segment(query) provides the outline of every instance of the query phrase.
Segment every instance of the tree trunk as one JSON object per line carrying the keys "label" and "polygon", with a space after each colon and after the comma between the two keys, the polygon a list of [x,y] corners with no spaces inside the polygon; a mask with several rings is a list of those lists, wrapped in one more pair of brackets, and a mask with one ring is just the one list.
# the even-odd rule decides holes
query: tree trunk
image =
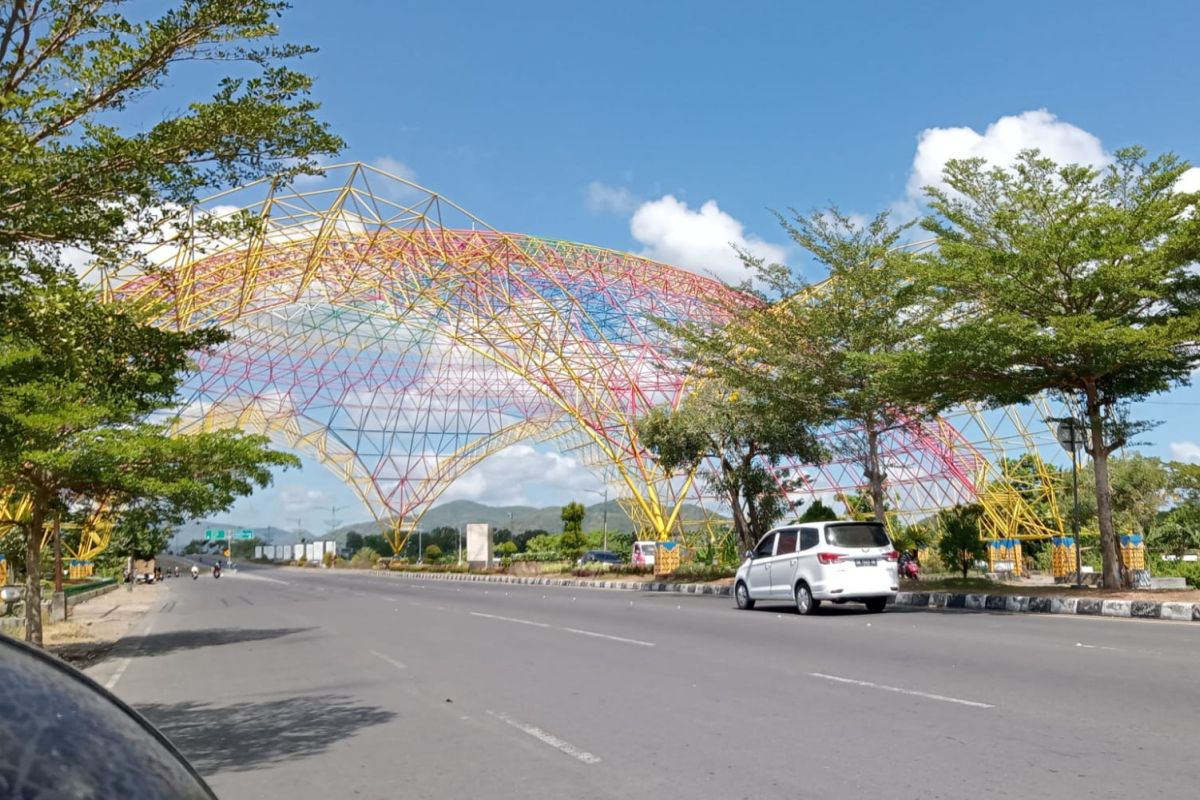
{"label": "tree trunk", "polygon": [[1102,558],[1103,586],[1110,589],[1124,587],[1123,572],[1117,537],[1113,522],[1110,478],[1108,470],[1108,451],[1104,439],[1103,420],[1099,403],[1093,389],[1087,392],[1087,412],[1091,438],[1091,447],[1095,477],[1096,500]]}
{"label": "tree trunk", "polygon": [[39,647],[43,645],[41,607],[41,592],[40,553],[41,539],[44,522],[44,512],[42,506],[35,501],[30,513],[30,519],[26,532],[26,573],[24,598],[25,614],[25,641]]}
{"label": "tree trunk", "polygon": [[884,482],[885,476],[881,468],[878,441],[879,434],[876,430],[872,420],[868,420],[866,425],[868,446],[866,476],[868,480],[875,521],[885,524],[885,507]]}

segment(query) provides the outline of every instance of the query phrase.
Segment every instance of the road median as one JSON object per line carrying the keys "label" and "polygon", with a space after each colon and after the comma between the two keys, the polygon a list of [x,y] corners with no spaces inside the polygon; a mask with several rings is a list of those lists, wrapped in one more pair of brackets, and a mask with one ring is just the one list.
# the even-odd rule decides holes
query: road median
{"label": "road median", "polygon": [[[983,612],[1094,616],[1193,622],[1200,622],[1200,603],[1051,596],[931,591],[901,591],[891,605],[912,610],[956,610]],[[686,583],[667,581],[632,581],[461,573],[417,572],[370,570],[337,570],[348,573],[357,572],[396,579],[486,583],[699,595],[732,597],[732,583]],[[290,567],[285,569],[309,572],[312,570]]]}

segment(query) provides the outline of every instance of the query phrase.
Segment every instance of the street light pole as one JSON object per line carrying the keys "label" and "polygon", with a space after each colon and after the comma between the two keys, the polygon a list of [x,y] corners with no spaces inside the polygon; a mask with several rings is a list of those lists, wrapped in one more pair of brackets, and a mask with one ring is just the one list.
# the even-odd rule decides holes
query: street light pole
{"label": "street light pole", "polygon": [[[1078,466],[1077,449],[1072,446],[1073,503],[1072,529],[1075,546],[1076,564],[1076,587],[1081,588],[1083,584],[1082,580],[1081,561],[1080,522],[1078,479]],[[1074,428],[1072,424],[1072,438],[1074,444]]]}
{"label": "street light pole", "polygon": [[607,525],[607,508],[609,487],[605,486],[604,491],[594,490],[584,490],[598,495],[602,495],[604,499],[603,514],[603,544],[602,549],[607,551],[607,536],[608,532]]}
{"label": "street light pole", "polygon": [[1082,575],[1078,478],[1078,449],[1086,445],[1086,440],[1082,437],[1086,430],[1083,422],[1075,417],[1066,417],[1046,420],[1050,422],[1057,422],[1056,438],[1063,447],[1071,452],[1072,464],[1073,498],[1072,531],[1075,549],[1076,573],[1076,588],[1083,587]]}

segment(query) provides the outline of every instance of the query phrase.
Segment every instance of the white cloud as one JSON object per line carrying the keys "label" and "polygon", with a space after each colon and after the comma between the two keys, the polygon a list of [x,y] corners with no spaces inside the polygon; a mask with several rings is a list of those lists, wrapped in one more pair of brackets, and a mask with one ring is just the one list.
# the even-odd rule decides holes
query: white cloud
{"label": "white cloud", "polygon": [[297,515],[314,511],[329,510],[329,497],[323,490],[294,485],[281,487],[278,492],[279,499],[283,507],[285,517],[290,518]]}
{"label": "white cloud", "polygon": [[1200,445],[1189,441],[1175,442],[1170,443],[1169,447],[1171,454],[1173,460],[1185,462],[1200,463]]}
{"label": "white cloud", "polygon": [[770,262],[784,262],[786,248],[746,234],[743,223],[720,209],[715,200],[708,200],[696,211],[670,194],[659,199],[644,203],[634,212],[630,225],[632,235],[644,246],[641,255],[702,273],[710,273],[726,281],[737,283],[750,276],[734,249],[733,245]]}
{"label": "white cloud", "polygon": [[410,182],[416,182],[417,174],[413,168],[403,162],[390,156],[383,156],[372,161],[372,165],[386,173]]}
{"label": "white cloud", "polygon": [[1009,166],[1022,149],[1035,149],[1059,163],[1076,163],[1102,166],[1111,162],[1111,157],[1104,149],[1098,137],[1076,126],[1062,121],[1044,108],[1003,117],[988,125],[982,134],[969,127],[929,128],[921,132],[907,185],[907,200],[909,204],[920,201],[925,186],[945,187],[941,171],[948,160],[980,157],[997,166]]}
{"label": "white cloud", "polygon": [[586,188],[586,205],[589,210],[596,213],[626,214],[634,210],[637,204],[636,199],[630,190],[624,187],[613,187],[598,181],[592,181]]}
{"label": "white cloud", "polygon": [[585,490],[603,488],[600,478],[575,458],[558,453],[539,450],[527,444],[517,444],[504,449],[489,457],[460,478],[438,498],[438,504],[457,499],[466,499],[493,505],[541,504],[547,495],[571,496],[575,492],[585,504],[595,501]]}
{"label": "white cloud", "polygon": [[1175,185],[1176,192],[1187,193],[1200,192],[1200,167],[1192,167],[1180,176]]}

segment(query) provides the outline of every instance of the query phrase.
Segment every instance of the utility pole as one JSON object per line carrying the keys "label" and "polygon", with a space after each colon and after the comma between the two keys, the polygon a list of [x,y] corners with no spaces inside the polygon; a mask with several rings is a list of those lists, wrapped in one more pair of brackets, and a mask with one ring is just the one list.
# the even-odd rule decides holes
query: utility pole
{"label": "utility pole", "polygon": [[335,528],[340,521],[336,516],[338,511],[348,508],[344,506],[330,506],[330,519],[325,520],[331,531]]}

